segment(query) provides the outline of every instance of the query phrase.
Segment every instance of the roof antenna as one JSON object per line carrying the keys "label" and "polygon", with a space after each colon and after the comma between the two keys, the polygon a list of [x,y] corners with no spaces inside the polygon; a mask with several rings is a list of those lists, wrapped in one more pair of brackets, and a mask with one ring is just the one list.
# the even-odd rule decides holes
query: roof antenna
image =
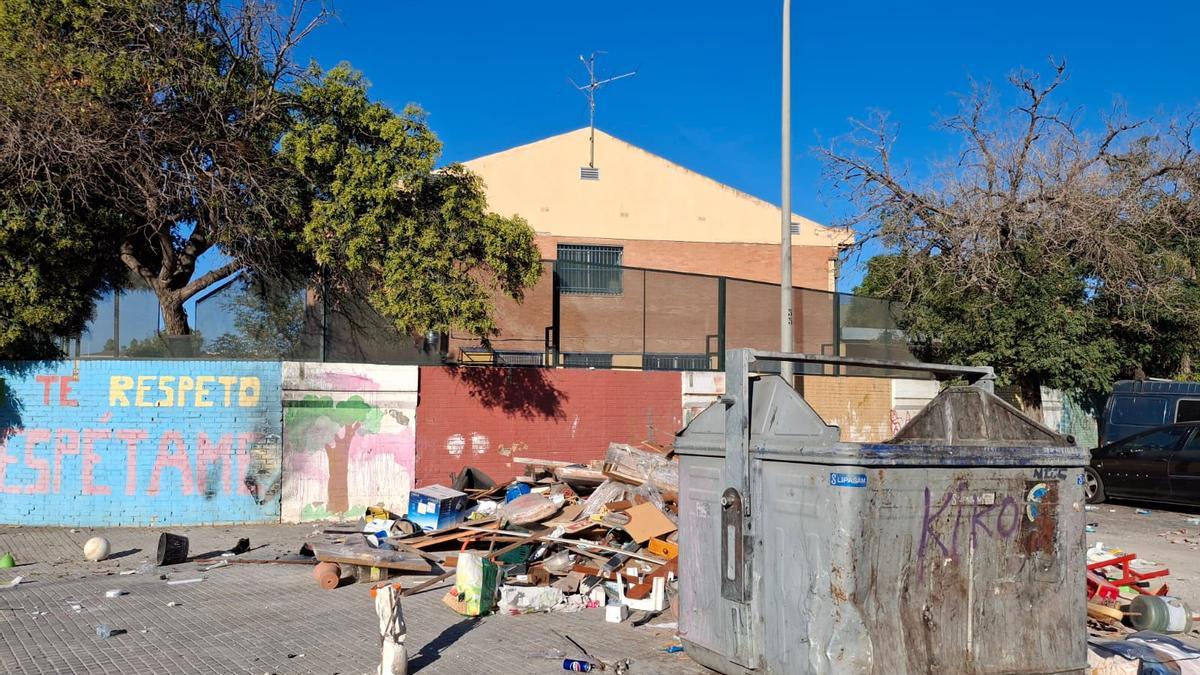
{"label": "roof antenna", "polygon": [[589,74],[589,80],[587,84],[579,85],[569,78],[567,80],[588,98],[589,112],[589,122],[590,132],[589,137],[590,147],[588,168],[594,168],[595,99],[596,91],[602,86],[621,79],[635,75],[637,71],[633,71],[597,81],[595,73],[595,62],[597,55],[608,53],[603,51],[593,52],[588,59],[582,55],[578,56]]}

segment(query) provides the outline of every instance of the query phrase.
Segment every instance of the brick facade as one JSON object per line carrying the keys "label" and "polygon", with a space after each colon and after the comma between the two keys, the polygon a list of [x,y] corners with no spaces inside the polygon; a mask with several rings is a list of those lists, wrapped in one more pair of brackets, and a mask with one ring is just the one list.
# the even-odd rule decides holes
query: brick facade
{"label": "brick facade", "polygon": [[840,427],[841,441],[876,442],[885,440],[892,435],[892,380],[885,378],[863,377],[840,377],[816,375],[807,375],[796,378],[799,382],[798,390],[808,403],[827,423]]}
{"label": "brick facade", "polygon": [[460,368],[422,367],[416,447],[417,486],[450,482],[450,476],[471,465],[500,481],[522,474],[525,468],[510,461],[516,456],[584,463],[602,457],[610,441],[637,443],[645,439],[668,444],[682,424],[681,374],[677,372],[633,372],[590,370],[553,370],[526,368]]}
{"label": "brick facade", "polygon": [[[536,242],[544,259],[557,260],[557,244],[591,244],[607,246],[619,246],[623,248],[623,266],[735,278],[778,284],[780,276],[780,244],[754,243],[671,241],[636,239],[617,239],[537,234]],[[793,286],[831,290],[832,284],[830,263],[838,258],[836,247],[794,245],[793,250]]]}

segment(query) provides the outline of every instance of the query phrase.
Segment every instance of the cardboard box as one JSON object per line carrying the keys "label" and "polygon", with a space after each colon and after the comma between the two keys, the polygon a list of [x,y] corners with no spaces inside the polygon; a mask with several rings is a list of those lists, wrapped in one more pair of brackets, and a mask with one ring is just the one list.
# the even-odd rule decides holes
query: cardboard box
{"label": "cardboard box", "polygon": [[644,503],[627,510],[623,513],[631,519],[624,527],[625,532],[638,544],[644,544],[653,538],[663,536],[675,531],[677,527],[674,522],[659,509],[652,504]]}
{"label": "cardboard box", "polygon": [[436,530],[450,527],[462,521],[467,503],[467,496],[463,493],[441,485],[432,485],[425,487],[411,490],[407,518],[425,530]]}

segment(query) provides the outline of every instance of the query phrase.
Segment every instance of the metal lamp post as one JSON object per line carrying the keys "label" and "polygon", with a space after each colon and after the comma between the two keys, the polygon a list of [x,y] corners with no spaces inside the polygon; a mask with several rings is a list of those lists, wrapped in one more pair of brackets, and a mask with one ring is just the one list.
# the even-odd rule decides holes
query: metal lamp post
{"label": "metal lamp post", "polygon": [[[782,183],[781,208],[781,264],[780,291],[781,297],[780,352],[792,352],[794,347],[793,328],[791,188],[791,129],[790,100],[791,96],[790,47],[790,0],[783,0],[782,25],[782,44],[781,165]],[[780,364],[782,376],[791,386],[794,372],[792,362],[785,361]]]}

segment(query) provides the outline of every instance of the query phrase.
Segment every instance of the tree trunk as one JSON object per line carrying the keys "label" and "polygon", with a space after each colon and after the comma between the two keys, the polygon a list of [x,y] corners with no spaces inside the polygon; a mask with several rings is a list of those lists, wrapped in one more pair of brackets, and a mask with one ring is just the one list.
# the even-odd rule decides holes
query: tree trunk
{"label": "tree trunk", "polygon": [[168,291],[159,293],[159,300],[166,336],[184,336],[192,334],[188,322],[188,317],[178,293]]}
{"label": "tree trunk", "polygon": [[1192,373],[1192,363],[1191,354],[1186,352],[1182,355],[1178,373],[1180,377],[1185,379],[1190,377]]}
{"label": "tree trunk", "polygon": [[1042,407],[1041,388],[1041,381],[1035,378],[1024,378],[1020,380],[1018,396],[1022,411],[1026,415],[1038,423],[1044,423]]}

